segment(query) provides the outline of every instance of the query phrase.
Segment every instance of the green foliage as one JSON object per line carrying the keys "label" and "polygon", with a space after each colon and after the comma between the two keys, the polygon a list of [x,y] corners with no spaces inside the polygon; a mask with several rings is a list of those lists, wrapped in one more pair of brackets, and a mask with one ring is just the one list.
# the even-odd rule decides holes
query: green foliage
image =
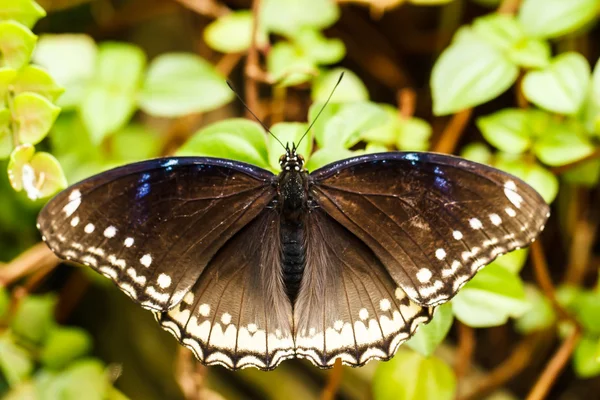
{"label": "green foliage", "polygon": [[449,400],[454,398],[456,389],[456,379],[451,368],[441,360],[432,356],[424,357],[417,353],[401,349],[392,360],[386,363],[382,363],[377,370],[373,382],[373,395],[376,400],[415,400],[419,399],[428,400]]}
{"label": "green foliage", "polygon": [[431,356],[436,348],[441,344],[450,330],[454,319],[452,309],[451,303],[446,303],[436,309],[433,319],[426,325],[419,328],[418,332],[405,344],[426,357]]}
{"label": "green foliage", "polygon": [[528,285],[525,287],[526,299],[529,305],[529,310],[516,320],[516,328],[520,333],[525,334],[550,328],[556,321],[556,316],[549,299],[547,299],[534,285]]}
{"label": "green foliage", "polygon": [[597,14],[599,4],[597,0],[573,0],[569,1],[555,0],[525,0],[521,6],[518,18],[524,28],[530,36],[542,38],[551,38],[560,36],[575,31],[591,21]]}
{"label": "green foliage", "polygon": [[34,0],[0,0],[0,20],[14,20],[30,28],[36,23],[38,19],[44,17],[46,13],[43,8],[38,5]]}

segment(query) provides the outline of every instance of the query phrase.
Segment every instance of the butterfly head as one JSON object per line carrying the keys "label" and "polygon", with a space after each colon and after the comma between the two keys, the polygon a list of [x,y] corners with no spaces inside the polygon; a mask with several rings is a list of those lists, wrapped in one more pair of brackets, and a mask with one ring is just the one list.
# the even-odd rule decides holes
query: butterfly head
{"label": "butterfly head", "polygon": [[302,171],[304,168],[304,163],[305,161],[302,155],[298,154],[295,144],[292,144],[292,147],[290,148],[289,144],[286,144],[286,153],[280,157],[279,161],[282,171]]}

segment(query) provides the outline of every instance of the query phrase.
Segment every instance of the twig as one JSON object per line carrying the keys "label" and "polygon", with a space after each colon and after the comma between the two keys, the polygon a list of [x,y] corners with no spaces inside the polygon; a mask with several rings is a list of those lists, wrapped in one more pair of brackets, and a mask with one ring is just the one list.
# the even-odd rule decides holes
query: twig
{"label": "twig", "polygon": [[497,10],[498,13],[511,15],[516,14],[521,4],[521,0],[503,0],[499,6]]}
{"label": "twig", "polygon": [[397,93],[397,100],[399,108],[399,114],[402,119],[409,119],[414,115],[416,106],[416,93],[414,89],[410,88],[402,88]]}
{"label": "twig", "polygon": [[326,386],[323,390],[321,394],[321,400],[333,400],[340,385],[342,380],[343,370],[341,359],[337,358],[335,362],[332,370],[328,377],[328,381]]}
{"label": "twig", "polygon": [[597,148],[594,152],[587,156],[583,158],[561,166],[557,167],[551,168],[551,171],[555,174],[562,174],[584,163],[595,159],[600,158],[600,148]]}
{"label": "twig", "polygon": [[475,400],[483,398],[509,381],[523,370],[530,363],[530,359],[534,352],[539,335],[531,335],[522,340],[514,349],[508,358],[507,358],[487,375],[483,381],[471,392],[464,396],[459,398],[459,400]]}
{"label": "twig", "polygon": [[532,389],[529,393],[526,400],[540,400],[545,399],[549,391],[568,361],[578,342],[581,335],[581,331],[579,327],[575,327],[573,331],[562,344],[550,361],[548,363]]}
{"label": "twig", "polygon": [[27,250],[0,270],[0,286],[5,287],[24,276],[31,273],[48,268],[52,269],[60,263],[60,259],[55,256],[44,243],[38,243]]}
{"label": "twig", "polygon": [[[260,115],[258,108],[258,84],[254,74],[260,70],[259,63],[259,54],[257,46],[257,36],[259,21],[261,0],[254,0],[252,4],[252,8],[253,22],[251,34],[251,42],[247,57],[245,69],[245,92],[247,107],[259,115]],[[248,110],[247,115],[250,119],[250,114]]]}
{"label": "twig", "polygon": [[434,147],[434,151],[442,153],[452,154],[455,150],[462,135],[470,119],[472,113],[472,109],[468,108],[453,115],[450,121],[443,132],[440,138]]}
{"label": "twig", "polygon": [[243,53],[227,53],[218,61],[215,67],[223,76],[229,76],[233,70],[238,64],[243,56]]}
{"label": "twig", "polygon": [[475,346],[475,338],[474,329],[459,321],[457,324],[458,330],[458,345],[456,357],[455,372],[456,376],[459,381],[466,376],[470,369],[472,357]]}
{"label": "twig", "polygon": [[531,256],[535,278],[545,295],[550,301],[554,309],[561,318],[572,322],[576,325],[578,325],[577,321],[561,306],[556,297],[554,287],[550,277],[546,260],[543,252],[543,248],[538,240],[531,245]]}
{"label": "twig", "polygon": [[201,15],[216,19],[231,12],[229,8],[223,4],[217,1],[213,0],[174,0],[182,5],[187,8]]}

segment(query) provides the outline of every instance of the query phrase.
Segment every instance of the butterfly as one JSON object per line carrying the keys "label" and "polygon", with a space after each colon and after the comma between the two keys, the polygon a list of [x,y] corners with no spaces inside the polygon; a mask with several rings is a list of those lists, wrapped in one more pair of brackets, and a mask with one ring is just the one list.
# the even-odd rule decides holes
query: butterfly
{"label": "butterfly", "polygon": [[394,355],[400,344],[412,336],[419,325],[431,320],[436,306],[448,301],[483,267],[500,255],[531,244],[543,229],[550,209],[536,191],[519,179],[491,167],[449,155],[424,152],[392,152],[362,155],[332,163],[310,173],[304,169],[304,159],[292,144],[281,158],[279,175],[252,165],[227,159],[194,157],[160,158],[119,167],[73,185],[53,198],[39,214],[38,227],[45,242],[59,257],[88,266],[112,280],[129,297],[144,308],[153,311],[158,323],[173,335],[203,363],[237,369],[251,366],[269,371],[288,358],[306,358],[319,367],[330,368],[338,357],[345,365],[361,366],[373,359],[386,360]]}

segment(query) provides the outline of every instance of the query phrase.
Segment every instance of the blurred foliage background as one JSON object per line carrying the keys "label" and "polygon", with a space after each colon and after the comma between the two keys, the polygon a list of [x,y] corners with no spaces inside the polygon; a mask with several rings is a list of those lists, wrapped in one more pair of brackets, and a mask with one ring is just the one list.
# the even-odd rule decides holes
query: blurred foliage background
{"label": "blurred foliage background", "polygon": [[[597,236],[600,212],[600,79],[599,0],[37,0],[0,0],[0,167],[0,220],[0,397],[8,399],[454,399],[596,399],[600,390],[600,242]],[[428,150],[456,154],[509,171],[533,185],[552,206],[552,215],[544,233],[532,247],[503,256],[482,270],[451,302],[439,308],[433,321],[422,329],[388,362],[372,362],[359,370],[340,366],[324,372],[301,360],[287,361],[272,373],[250,369],[232,373],[220,367],[205,368],[156,325],[150,313],[139,308],[104,278],[84,268],[61,264],[41,242],[34,222],[39,209],[53,193],[87,176],[128,162],[165,155],[205,155],[243,160],[277,172],[281,148],[255,121],[248,119],[224,80],[230,78],[250,107],[284,143],[297,140],[322,106],[342,71],[346,76],[300,149],[310,169],[356,154],[394,150]]]}

